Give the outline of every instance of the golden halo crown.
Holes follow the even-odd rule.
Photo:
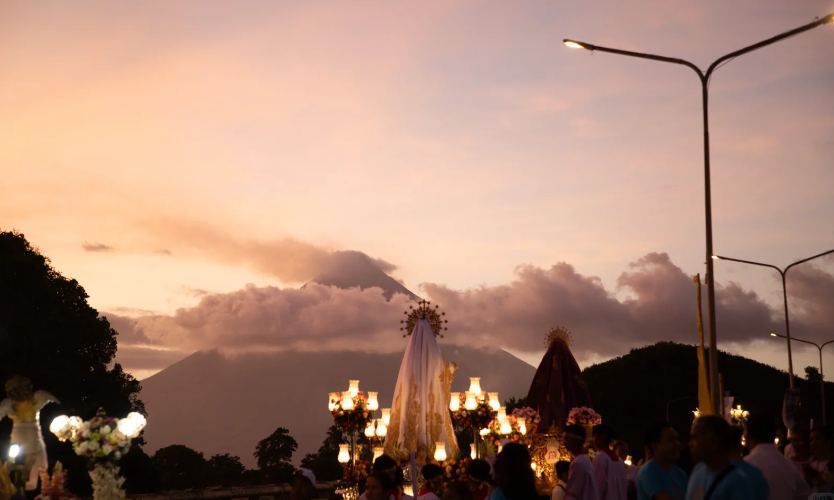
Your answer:
[[[544,344],[548,349],[555,339],[560,338],[566,343],[566,345],[570,348],[573,342],[572,335],[570,331],[563,327],[555,327],[550,330],[546,336]]]
[[[440,311],[438,305],[431,307],[430,301],[420,300],[416,308],[410,304],[409,309],[405,311],[406,319],[399,322],[404,325],[399,329],[405,332],[403,338],[412,334],[417,321],[424,319],[428,320],[434,335],[443,338],[441,332],[449,329],[443,325],[449,323],[444,318],[445,312]]]

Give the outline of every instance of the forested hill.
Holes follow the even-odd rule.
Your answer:
[[[669,419],[684,438],[693,419],[692,411],[698,406],[697,395],[698,364],[695,346],[661,342],[653,345],[631,350],[628,354],[587,368],[583,372],[590,391],[595,410],[602,415],[604,422],[613,425],[630,445],[631,454],[637,458],[641,456],[645,429],[653,422],[666,420],[668,403]],[[752,414],[769,414],[780,419],[784,393],[789,384],[786,372],[744,357],[719,352],[718,366],[723,379],[723,389],[735,397],[735,404],[740,404]],[[796,366],[795,378],[796,386],[802,389],[802,402],[806,416],[820,422],[820,395],[818,378],[811,375],[811,381],[805,380],[805,369]],[[834,384],[826,383],[827,413],[831,414],[831,403],[834,399]]]

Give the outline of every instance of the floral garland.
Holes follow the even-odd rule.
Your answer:
[[[359,392],[356,396],[352,398],[354,407],[349,410],[342,408],[342,400],[333,400],[334,408],[332,412],[336,425],[345,433],[350,434],[362,434],[373,417],[374,412],[367,410],[364,392]]]
[[[119,476],[119,467],[113,463],[98,464],[89,474],[92,480],[93,490],[93,500],[125,500],[125,492],[122,486],[125,480],[124,478]]]
[[[472,410],[465,409],[466,396],[463,392],[460,397],[460,402],[459,409],[451,412],[453,422],[456,427],[464,429],[482,429],[487,428],[496,417],[497,413],[489,404],[488,397],[478,401],[478,406]]]
[[[584,407],[575,407],[570,411],[567,420],[567,424],[596,425],[598,425],[602,423],[601,415],[597,414],[592,408]]]
[[[511,429],[511,433],[506,435],[500,432],[501,423],[496,419],[492,422],[490,424],[488,428],[490,432],[487,437],[496,448],[503,444],[501,442],[505,440],[516,443],[522,441],[524,437],[518,430],[518,419],[513,416],[506,416],[507,420],[510,424]]]
[[[108,417],[96,416],[88,422],[83,422],[78,429],[73,444],[73,448],[76,454],[86,458],[89,470],[92,470],[96,465],[113,463],[119,460],[128,452],[131,443],[129,438],[117,431],[118,420]]]
[[[517,408],[512,412],[512,416],[516,418],[517,420],[525,422],[528,432],[533,432],[533,428],[537,427],[541,421],[541,416],[537,411],[530,407]]]
[[[467,482],[468,480],[466,471],[468,466],[471,462],[470,458],[466,457],[459,460],[452,459],[446,460],[443,464],[445,471],[445,476],[447,481],[452,482],[458,481]]]

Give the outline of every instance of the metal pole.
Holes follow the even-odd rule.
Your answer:
[[[792,356],[791,339],[789,317],[787,296],[786,287],[786,272],[779,270],[782,278],[783,293],[786,336],[787,347],[789,366],[789,386],[792,390],[794,387],[794,374],[792,360]]]
[[[478,429],[476,429],[473,425],[473,443],[475,444],[475,448],[476,458],[480,458],[480,447],[478,441]]]
[[[718,389],[718,356],[716,326],[714,277],[712,227],[711,200],[710,159],[708,113],[708,78],[699,73],[702,89],[703,123],[704,151],[704,175],[706,246],[706,265],[708,316],[709,355],[710,373],[710,386],[712,393],[714,409],[720,408],[721,396]]]
[[[827,425],[826,408],[826,399],[824,382],[823,367],[822,348],[820,345],[818,348],[819,352],[820,364],[820,380],[821,394],[822,414],[823,426]]]

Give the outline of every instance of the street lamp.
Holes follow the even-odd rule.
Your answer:
[[[566,47],[589,50],[683,65],[692,69],[699,77],[702,89],[704,153],[706,257],[707,276],[708,320],[710,351],[710,387],[715,408],[721,408],[721,396],[718,384],[717,347],[715,317],[715,303],[714,272],[712,260],[712,225],[708,112],[708,92],[709,82],[713,72],[724,63],[734,58],[820,26],[834,21],[834,12],[816,21],[741,49],[721,57],[713,62],[705,72],[692,63],[681,59],[604,47],[569,39],[563,39]]]
[[[822,253],[797,261],[787,266],[784,270],[774,265],[752,261],[716,255],[712,255],[712,260],[725,260],[775,269],[780,273],[782,281],[786,335],[787,336],[775,335],[785,338],[787,343],[789,367],[789,384],[790,388],[794,388],[794,375],[792,363],[791,339],[787,297],[786,288],[786,274],[788,270],[795,266],[826,255],[834,253],[834,249]]]
[[[826,397],[825,392],[823,371],[822,350],[825,346],[831,343],[834,343],[834,339],[819,345],[814,342],[796,338],[792,338],[774,333],[769,334],[774,337],[780,337],[805,343],[818,347],[820,363],[820,378],[822,415],[823,425],[826,425]]]

